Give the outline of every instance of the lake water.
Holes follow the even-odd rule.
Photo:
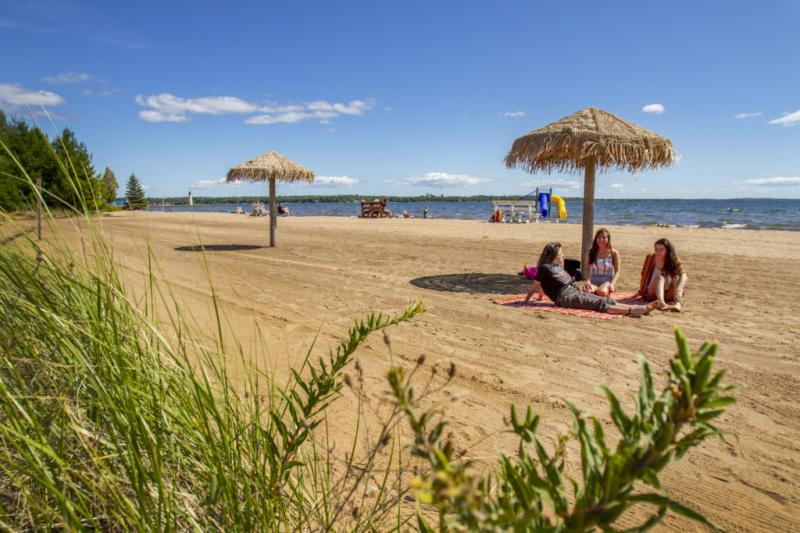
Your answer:
[[[736,229],[764,229],[800,231],[800,199],[734,199],[730,200],[596,200],[595,205],[595,225],[642,225],[665,224],[689,227],[725,228]],[[388,206],[396,216],[405,211],[415,217],[422,217],[424,206],[429,206],[429,218],[487,220],[493,209],[492,202],[390,202]],[[321,202],[317,203],[285,203],[292,216],[358,216],[360,208],[358,203]],[[147,210],[157,211],[233,212],[238,206],[249,212],[251,208],[250,204],[210,204],[208,205],[151,207]],[[568,219],[561,223],[582,223],[582,200],[571,201],[567,200]]]

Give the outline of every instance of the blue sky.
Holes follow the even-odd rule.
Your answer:
[[[567,2],[501,1],[355,2],[79,2],[72,0],[5,0],[0,7],[0,106],[8,112],[31,116],[52,134],[42,106],[54,119],[56,129],[68,125],[89,148],[98,171],[111,166],[121,183],[134,171],[153,196],[262,194],[264,185],[220,185],[228,168],[272,149],[315,170],[319,180],[312,186],[279,185],[279,194],[417,195],[422,194],[523,194],[543,184],[564,196],[580,196],[583,176],[566,174],[534,175],[504,167],[502,160],[516,137],[586,107],[597,106],[670,138],[681,158],[671,169],[635,174],[612,172],[598,176],[597,197],[654,198],[800,197],[800,1]]]

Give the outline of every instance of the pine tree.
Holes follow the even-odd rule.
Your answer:
[[[103,187],[103,198],[106,204],[112,204],[116,200],[117,190],[119,186],[114,173],[110,168],[106,167],[101,180]]]
[[[50,191],[63,201],[76,208],[86,207],[92,209],[96,209],[104,205],[102,184],[93,167],[91,155],[83,142],[79,142],[73,130],[65,128],[60,136],[56,137],[52,143],[54,151],[61,163],[58,167],[57,179]]]
[[[146,208],[148,204],[145,197],[144,191],[139,181],[133,173],[127,183],[126,198],[128,206],[128,209],[136,210]]]

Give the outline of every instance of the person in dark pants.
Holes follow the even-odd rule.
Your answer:
[[[539,258],[537,266],[537,272],[533,286],[526,296],[525,301],[529,301],[535,293],[539,293],[538,300],[542,300],[545,293],[558,307],[589,310],[618,315],[624,315],[638,317],[649,314],[653,310],[658,307],[658,301],[645,305],[630,305],[618,303],[612,299],[581,291],[572,278],[564,269],[564,256],[561,244],[557,242],[551,242],[545,246]]]

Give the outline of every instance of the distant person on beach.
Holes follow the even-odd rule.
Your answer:
[[[602,227],[596,233],[591,247],[585,260],[589,267],[589,279],[585,281],[582,288],[584,292],[592,293],[605,297],[616,291],[616,284],[620,274],[620,257],[618,251],[612,247],[610,231]]]
[[[654,243],[654,253],[646,256],[642,269],[639,294],[644,300],[655,300],[658,304],[660,310],[668,310],[678,312],[682,310],[684,288],[688,279],[688,275],[677,255],[675,248],[667,238],[661,238]]]
[[[428,218],[429,208],[428,206],[424,206],[423,211],[423,218],[426,219]]]
[[[384,197],[383,200],[383,212],[385,217],[392,218],[392,212],[387,208],[385,207],[388,205],[389,201],[388,197]]]
[[[575,282],[564,268],[564,256],[561,244],[557,242],[551,242],[545,246],[538,260],[536,277],[532,288],[526,296],[525,301],[529,301],[535,293],[539,293],[538,300],[542,300],[545,293],[558,307],[589,310],[618,315],[624,315],[638,317],[648,314],[659,305],[656,301],[646,305],[629,305],[619,303],[610,298],[584,292],[578,289]]]
[[[277,207],[277,214],[283,216],[288,216],[289,214],[289,209],[286,207],[281,204],[283,203],[279,203]]]

